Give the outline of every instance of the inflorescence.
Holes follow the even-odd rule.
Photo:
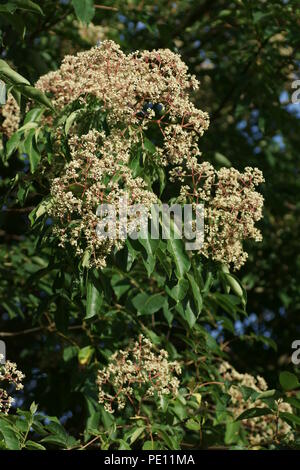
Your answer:
[[[259,394],[265,392],[268,388],[266,381],[260,376],[254,377],[247,373],[243,374],[236,371],[232,365],[225,361],[220,366],[219,371],[224,381],[229,382],[228,393],[230,396],[230,403],[229,408],[233,415],[234,419],[238,418],[243,412],[252,408],[268,408],[267,404],[259,398],[253,401],[247,400],[243,397],[242,387],[251,389]],[[249,442],[252,446],[257,446],[270,443],[283,437],[288,440],[293,440],[294,437],[291,426],[279,417],[280,412],[292,413],[292,408],[290,404],[279,399],[277,402],[277,412],[273,414],[268,414],[248,419],[244,419],[242,422],[247,431]]]
[[[7,361],[3,364],[0,363],[0,382],[4,382],[7,386],[14,386],[16,390],[20,390],[24,388],[22,382],[25,376],[22,372],[17,369],[17,364]],[[13,399],[4,388],[0,388],[0,412],[7,414],[13,402]],[[0,360],[3,360],[3,355],[0,354]]]
[[[110,413],[114,413],[114,406],[119,410],[123,409],[129,403],[134,407],[139,401],[153,397],[160,397],[164,395],[174,397],[178,394],[179,380],[174,374],[181,374],[181,368],[178,362],[172,362],[168,361],[168,353],[164,350],[160,350],[158,353],[154,352],[154,347],[150,340],[140,335],[139,340],[135,342],[133,346],[123,350],[118,351],[110,358],[108,366],[103,369],[98,371],[97,383],[99,388],[99,402],[103,404],[106,411]]]
[[[228,264],[238,269],[246,262],[247,254],[243,249],[243,242],[247,239],[261,240],[261,235],[255,224],[262,216],[263,197],[255,189],[264,180],[261,171],[256,168],[247,167],[243,173],[233,168],[222,168],[218,171],[209,163],[202,160],[197,142],[209,125],[208,114],[196,108],[191,99],[191,92],[199,87],[198,81],[188,73],[187,66],[178,55],[167,49],[148,51],[137,51],[127,55],[112,41],[106,40],[98,47],[65,57],[60,68],[41,77],[35,85],[50,97],[58,114],[44,113],[44,123],[49,125],[55,141],[55,161],[60,160],[59,172],[52,178],[50,173],[52,199],[48,206],[50,215],[54,220],[53,232],[58,239],[61,246],[71,245],[77,256],[86,257],[90,266],[103,267],[109,254],[114,248],[118,249],[125,243],[122,237],[97,237],[96,230],[98,219],[96,212],[98,204],[112,204],[117,207],[120,199],[126,195],[132,207],[136,204],[143,204],[150,218],[150,205],[159,201],[145,173],[136,175],[132,169],[131,160],[142,152],[143,163],[147,158],[156,172],[165,167],[170,173],[170,182],[179,183],[181,187],[179,201],[194,205],[204,203],[205,226],[204,231],[204,241],[200,253],[208,258]],[[11,134],[19,118],[13,109],[16,105],[10,98],[2,112],[6,119],[2,125]],[[70,116],[71,111],[76,112],[67,133],[64,128],[65,121],[56,118],[65,112]],[[62,147],[69,149],[67,163],[63,164],[64,159]],[[77,121],[81,117],[87,128],[84,132]],[[134,215],[128,218],[128,224],[134,222]],[[91,103],[91,98],[97,103],[94,109]]]
[[[262,195],[255,191],[256,186],[264,181],[262,173],[259,169],[246,167],[243,174],[233,168],[222,168],[218,171],[208,162],[198,163],[196,158],[189,158],[185,168],[178,166],[171,171],[171,179],[181,181],[180,201],[184,203],[197,204],[204,203],[205,226],[204,231],[204,243],[200,252],[207,257],[228,264],[232,263],[235,269],[239,269],[247,259],[247,253],[243,251],[243,240],[252,238],[256,241],[262,241],[261,233],[255,226],[255,222],[261,219],[262,215],[263,201]]]

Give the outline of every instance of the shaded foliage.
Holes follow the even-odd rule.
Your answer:
[[[41,75],[58,68],[64,56],[88,49],[102,39],[112,39],[121,45],[124,51],[164,48],[180,53],[189,69],[201,82],[200,89],[194,92],[193,101],[210,114],[210,127],[198,143],[204,158],[218,168],[232,166],[242,171],[247,165],[262,169],[266,181],[262,189],[265,200],[264,217],[259,225],[264,237],[261,244],[248,244],[249,259],[237,276],[243,288],[242,296],[228,290],[221,267],[214,262],[189,263],[180,248],[163,243],[146,245],[138,241],[115,253],[111,264],[102,270],[87,270],[51,241],[43,242],[52,224],[40,203],[49,192],[49,182],[37,171],[42,151],[51,161],[52,145],[50,137],[39,124],[39,112],[26,113],[26,103],[33,98],[35,110],[51,106],[46,97],[4,68],[0,69],[0,77],[18,96],[24,124],[37,123],[39,134],[23,129],[8,141],[3,135],[0,188],[2,201],[1,222],[0,338],[6,341],[9,358],[17,362],[27,378],[24,391],[16,394],[16,404],[26,411],[34,400],[42,413],[22,411],[27,427],[14,416],[0,418],[0,428],[5,446],[13,448],[42,446],[79,447],[91,441],[102,448],[182,448],[186,445],[201,448],[220,445],[247,447],[245,429],[231,419],[228,394],[216,384],[204,385],[218,379],[217,364],[227,358],[238,370],[265,377],[270,388],[278,390],[275,395],[263,398],[274,415],[278,398],[283,397],[294,407],[294,414],[282,413],[282,418],[296,429],[299,424],[298,369],[290,364],[291,345],[299,333],[299,256],[297,252],[299,232],[299,105],[291,104],[292,83],[299,75],[299,5],[296,0],[263,2],[247,0],[211,0],[170,2],[108,1],[93,5],[93,1],[75,2],[45,0],[41,8],[34,2],[0,2],[0,37],[3,60],[33,85]],[[125,347],[142,332],[159,349],[163,348],[184,366],[182,392],[175,401],[167,400],[158,408],[145,404],[145,419],[129,420],[130,410],[116,417],[108,414],[97,403],[96,375],[99,364],[104,367],[113,352]],[[297,436],[293,444],[274,440],[265,447],[298,446]],[[58,418],[45,422],[44,414]],[[33,422],[34,435],[26,436]],[[57,423],[59,417],[67,431]]]

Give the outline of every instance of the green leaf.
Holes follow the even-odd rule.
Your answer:
[[[47,108],[54,109],[52,104],[51,102],[43,92],[36,88],[28,84],[19,84],[17,85],[16,86],[17,90],[19,91],[25,96],[47,107]]]
[[[0,59],[0,77],[7,83],[9,83],[15,85],[29,85],[30,87],[30,82],[21,75],[11,68],[4,60]]]
[[[235,421],[239,421],[245,419],[251,419],[257,417],[266,415],[273,414],[272,410],[266,407],[262,408],[254,407],[243,412]]]
[[[156,254],[160,264],[164,269],[169,279],[171,278],[172,272],[172,267],[171,263],[169,259],[161,249],[162,248],[158,248],[156,252]]]
[[[18,430],[19,431],[24,433],[27,432],[28,428],[28,421],[22,418],[25,418],[23,417],[21,418],[17,418],[15,422],[15,425]]]
[[[4,105],[6,102],[6,85],[1,79],[0,81],[0,105]]]
[[[191,287],[193,295],[197,309],[198,310],[197,315],[198,315],[201,313],[203,305],[203,300],[200,291],[200,289],[194,278],[191,274],[187,273],[187,276],[189,280]]]
[[[87,293],[86,312],[85,319],[89,319],[92,318],[99,313],[103,302],[103,293],[99,291],[97,287],[89,280],[87,284]]]
[[[34,173],[37,168],[39,164],[41,159],[41,155],[37,147],[35,139],[35,130],[31,129],[28,134],[25,140],[24,145],[24,149],[27,154],[28,154],[30,165],[31,173]]]
[[[165,297],[159,294],[155,294],[151,296],[150,296],[145,303],[143,308],[141,312],[143,314],[152,314],[156,312],[162,308],[166,300]]]
[[[64,348],[63,355],[63,360],[66,362],[70,361],[70,360],[76,356],[77,356],[78,351],[78,347],[74,346],[66,346],[68,347]]]
[[[119,442],[120,446],[119,444],[119,450],[131,450],[131,448],[129,444],[125,441],[122,439],[120,439]]]
[[[174,316],[173,314],[169,309],[167,301],[163,306],[163,314],[168,323],[169,327],[170,325],[171,327]]]
[[[243,306],[245,306],[246,305],[247,297],[245,289],[242,287],[238,278],[229,272],[228,266],[223,264],[221,267],[222,272],[220,273],[224,282],[228,285],[229,289],[228,290],[232,289],[233,293],[240,298],[241,298]]]
[[[190,328],[192,329],[195,324],[197,320],[197,319],[190,305],[190,302],[188,302],[184,313],[185,313],[185,318]]]
[[[19,133],[23,133],[27,135],[29,130],[34,130],[35,133],[35,131],[37,128],[38,127],[38,123],[30,121],[28,122],[27,122],[19,128],[17,132]]]
[[[299,398],[291,397],[286,397],[284,401],[291,404],[294,407],[298,409],[300,409],[300,400]]]
[[[283,371],[285,372],[281,372],[279,376],[279,380],[281,385],[284,390],[292,390],[300,386],[298,379],[296,375],[287,371]]]
[[[81,110],[76,110],[70,114],[67,118],[65,124],[65,134],[69,134],[68,133],[72,125],[76,119],[77,116],[80,111]]]
[[[36,122],[40,121],[40,119],[43,113],[44,113],[44,109],[39,107],[37,107],[32,109],[28,112],[27,112],[24,120],[24,124],[26,124],[30,122]]]
[[[260,22],[263,19],[271,15],[271,12],[265,13],[264,13],[260,11],[257,11],[253,13],[253,20],[254,24],[256,24]]]
[[[286,412],[280,412],[279,415],[279,417],[290,424],[295,424],[299,426],[300,424],[300,417],[299,417],[294,414]]]
[[[256,397],[255,395],[255,400],[267,398],[273,397],[275,395],[276,391],[277,390],[273,389],[271,390],[267,390],[261,393],[259,393]]]
[[[5,443],[6,446],[8,450],[20,450],[21,447],[15,431],[9,424],[5,422],[0,419],[0,432],[3,436]]]
[[[223,166],[227,167],[231,167],[232,165],[230,161],[227,157],[222,154],[218,152],[216,152],[215,155],[215,159],[217,163]]]
[[[260,335],[257,336],[253,335],[253,338],[259,341],[260,341],[273,349],[275,350],[273,351],[277,351],[277,345],[275,341],[271,338]]]
[[[131,434],[130,439],[130,444],[132,444],[143,434],[145,427],[138,427],[140,428],[135,429],[133,433]]]
[[[90,264],[91,251],[88,249],[86,249],[83,255],[82,259],[81,264],[83,268],[89,268]]]
[[[111,283],[112,286],[115,294],[116,294],[118,300],[131,288],[131,284],[130,283],[127,279],[123,279],[119,276],[116,276],[112,278]]]
[[[239,299],[235,296],[226,294],[222,294],[218,292],[214,292],[211,296],[211,300],[212,298],[217,304],[221,306],[224,311],[233,316],[237,310],[237,304],[241,303],[240,302]]]
[[[98,404],[94,397],[89,396],[85,394],[85,397],[87,409],[86,417],[87,417],[86,421],[86,425],[84,433],[84,437],[87,441],[92,434],[96,435],[101,434],[101,431],[98,430],[101,417],[101,415],[100,411],[98,407]]]
[[[91,346],[88,346],[81,348],[78,353],[78,362],[81,363],[79,364],[84,366],[87,365],[89,363],[95,351],[95,349]]]
[[[143,261],[147,271],[149,278],[150,276],[154,270],[156,261],[156,251],[158,247],[160,241],[149,238],[151,237],[144,238],[140,237],[138,240],[139,242],[144,248],[147,254],[147,255],[146,259],[143,255]]]
[[[33,401],[30,407],[30,411],[33,416],[37,411],[38,407],[36,403],[34,402]]]
[[[157,169],[158,173],[158,176],[160,189],[159,193],[160,197],[166,186],[166,177],[165,172],[163,168],[159,168]]]
[[[17,7],[17,6],[11,3],[8,3],[4,5],[0,5],[0,13],[14,13],[16,11]]]
[[[151,154],[155,154],[156,150],[156,148],[154,144],[147,138],[145,136],[144,141],[144,146],[147,151]]]
[[[41,442],[48,442],[54,444],[56,444],[61,447],[66,448],[70,448],[75,445],[77,441],[71,436],[69,435],[63,427],[58,421],[57,418],[51,418],[52,422],[46,426],[46,429],[50,434],[41,440]]]
[[[165,431],[161,429],[159,429],[158,434],[163,440],[167,446],[170,450],[178,450],[178,445],[174,438]]]
[[[226,9],[222,10],[219,13],[218,17],[220,18],[224,18],[228,16],[231,16],[232,14],[232,10]]]
[[[148,299],[148,294],[144,293],[139,293],[132,299],[132,303],[136,310],[139,312],[142,310],[145,303]]]
[[[191,418],[186,423],[186,428],[193,431],[198,431],[202,428],[201,427],[200,423]]]
[[[229,445],[234,443],[237,442],[239,435],[240,423],[236,421],[228,421],[226,424],[226,428],[225,437],[224,442],[225,440],[225,444]]]
[[[72,4],[75,10],[76,15],[79,20],[83,22],[89,24],[92,19],[93,18],[95,13],[94,2],[93,0],[72,0]]]
[[[25,11],[29,11],[30,12],[39,14],[44,16],[44,14],[42,10],[38,4],[30,0],[14,0],[14,2],[17,8]]]
[[[36,442],[29,440],[26,443],[25,448],[31,450],[46,450],[46,448],[42,445]]]
[[[150,315],[156,312],[161,309],[166,301],[165,297],[159,294],[155,294],[151,296],[146,295],[148,294],[140,293],[132,300],[132,302],[134,306],[141,315]]]
[[[180,315],[187,323],[190,329],[192,329],[195,324],[197,320],[197,319],[190,305],[190,302],[188,301],[185,306],[181,303],[178,303],[175,308],[176,308],[176,311],[178,311]]]
[[[12,87],[10,93],[11,91],[11,93],[15,99],[19,107],[21,106],[21,94],[16,88]]]
[[[8,159],[18,147],[20,144],[21,137],[21,133],[17,132],[15,132],[10,138],[7,142],[6,147],[6,158]]]
[[[154,450],[158,447],[156,447],[156,443],[151,441],[145,441],[143,445],[142,450]]]
[[[185,297],[187,293],[189,286],[189,282],[185,279],[183,278],[178,280],[177,284],[171,289],[170,290],[168,286],[166,286],[166,292],[176,301],[182,301]]]
[[[182,240],[178,239],[170,238],[167,242],[167,249],[174,261],[176,266],[175,273],[178,279],[183,278],[186,272],[189,271],[191,264],[190,260],[186,254]]]
[[[29,217],[29,219],[32,225],[36,222],[36,220],[42,216],[47,213],[52,204],[52,200],[50,199],[45,199],[34,209],[30,212]]]

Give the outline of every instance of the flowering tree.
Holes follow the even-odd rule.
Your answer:
[[[204,84],[199,82],[203,70],[211,70],[214,62],[207,58],[197,67],[198,53],[189,52],[189,36],[194,39],[198,20],[204,29],[207,14],[217,35],[222,21],[228,29],[230,11],[220,2],[216,19],[205,1],[192,7],[188,2],[172,7],[170,16],[163,3],[159,15],[148,2],[144,11],[128,2],[94,6],[90,0],[82,10],[79,2],[46,2],[43,11],[36,3],[15,1],[3,6],[3,41],[6,51],[0,63],[0,77],[5,87],[4,102],[1,107],[2,169],[1,187],[5,220],[0,254],[4,273],[0,284],[2,324],[0,335],[7,343],[7,357],[13,356],[25,375],[9,360],[0,365],[0,447],[12,449],[172,449],[232,448],[251,449],[298,448],[298,376],[282,367],[270,374],[272,359],[255,360],[255,351],[262,351],[264,357],[276,348],[277,335],[261,334],[259,329],[240,335],[237,328],[247,329],[255,301],[255,284],[269,269],[254,245],[262,246],[263,225],[258,225],[263,216],[264,164],[252,156],[258,154],[258,142],[250,159],[237,157],[245,146],[232,130],[233,121],[243,130],[243,112],[249,114],[245,94],[226,83],[224,96],[212,108],[213,90],[209,73],[204,75]],[[272,27],[265,39],[261,24],[264,17],[258,6],[249,19],[248,7],[237,2],[237,36],[231,36],[234,52],[246,21],[257,42],[253,59],[248,59],[249,51],[241,51],[248,61],[241,76],[249,78],[250,68],[261,59],[265,47],[285,41],[285,36]],[[14,50],[10,28],[19,29],[22,14],[27,33],[18,39],[26,54],[36,52],[37,66],[30,70]],[[166,229],[164,217],[158,217],[154,237],[152,206],[190,208],[190,220],[171,218]],[[235,165],[222,153],[226,131],[233,141],[229,141]],[[199,243],[191,250],[187,250],[187,224]],[[286,65],[287,56],[276,49],[273,56]],[[267,117],[259,116],[260,133],[268,123]],[[288,7],[287,22],[292,30],[293,11]],[[197,226],[199,205],[203,208],[201,229]],[[281,4],[267,13],[277,18]],[[294,289],[282,291],[283,304]],[[215,54],[224,52],[222,41],[216,45]],[[179,28],[182,11],[186,11],[183,30]],[[258,139],[247,135],[249,146]],[[255,344],[248,362],[243,359]],[[164,32],[169,20],[175,26]],[[10,382],[19,392],[10,392]],[[126,201],[125,217],[121,204]],[[268,187],[268,168],[264,173]],[[274,211],[268,206],[270,220]],[[54,3],[58,12],[51,14]],[[246,304],[249,293],[251,309]],[[103,18],[98,10],[107,11]]]

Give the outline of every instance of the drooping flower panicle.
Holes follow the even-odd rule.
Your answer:
[[[255,190],[256,186],[264,181],[262,173],[259,169],[246,167],[243,173],[233,168],[222,168],[218,171],[208,162],[198,163],[195,158],[190,158],[187,163],[186,167],[178,166],[171,171],[171,179],[181,181],[181,187],[179,200],[184,203],[198,204],[203,203],[205,220],[204,237],[204,242],[200,252],[208,258],[228,264],[233,264],[235,269],[239,269],[245,262],[248,255],[243,249],[243,241],[247,239],[262,240],[260,231],[255,226],[255,222],[262,218],[263,196]]]

